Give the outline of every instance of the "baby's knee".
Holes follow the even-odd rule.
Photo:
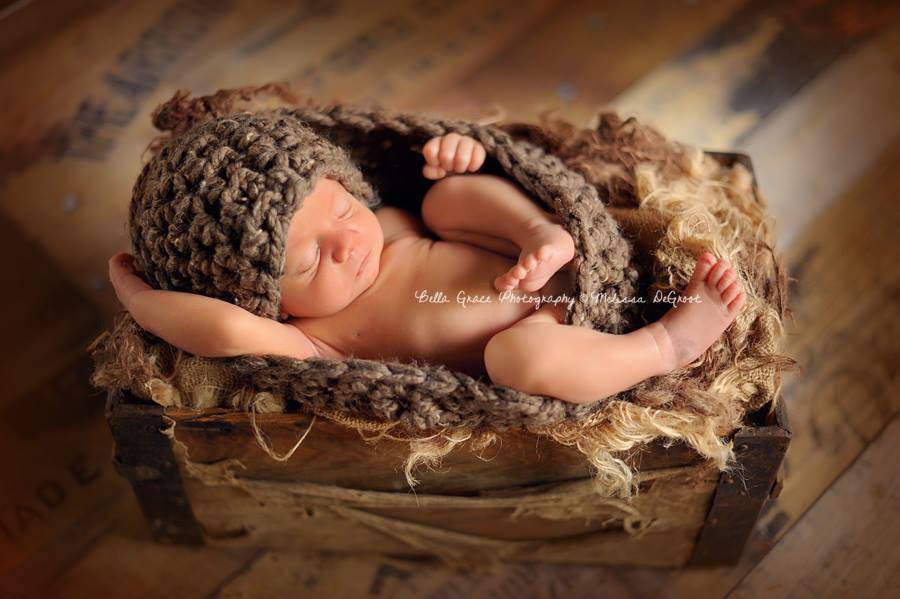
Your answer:
[[[514,326],[494,335],[487,344],[484,351],[485,368],[493,384],[514,388],[522,391],[534,393],[541,380],[540,357],[537,352],[541,344],[534,338],[538,331],[533,327],[518,327]]]

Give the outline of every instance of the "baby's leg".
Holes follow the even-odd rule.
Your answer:
[[[485,367],[493,383],[537,395],[546,395],[577,403],[587,403],[613,395],[647,378],[666,372],[665,357],[660,350],[661,342],[657,323],[624,335],[608,334],[582,327],[576,327],[558,323],[548,313],[530,317],[499,333],[490,340],[485,350]]]
[[[572,260],[575,254],[575,243],[558,216],[544,210],[511,181],[492,175],[468,175],[449,177],[438,182],[430,189],[423,200],[422,215],[425,224],[444,240],[471,243],[513,258],[518,258],[517,264],[493,282],[498,292],[518,288],[526,291],[535,291],[542,288],[553,275]]]
[[[718,261],[710,254],[704,254],[698,262],[689,285],[682,296],[698,296],[700,303],[680,303],[659,321],[624,335],[613,335],[585,328],[559,324],[550,312],[543,310],[493,337],[485,350],[485,366],[493,382],[533,394],[550,396],[577,403],[591,402],[616,394],[652,376],[663,374],[686,365],[701,355],[734,319],[744,302],[743,291],[734,271],[726,261]]]

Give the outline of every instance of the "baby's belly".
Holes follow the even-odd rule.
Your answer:
[[[494,289],[493,281],[514,265],[515,261],[500,255],[465,244],[440,242],[433,245],[428,267],[418,278],[417,285],[410,291],[413,301],[408,316],[411,329],[412,352],[431,362],[444,364],[452,368],[474,375],[484,374],[484,348],[493,336],[532,314],[539,308],[541,294],[548,295],[548,289],[560,287],[565,274],[558,274],[553,284],[545,286],[544,290],[531,293],[517,291],[501,294]]]
[[[360,298],[339,314],[325,318],[304,320],[297,326],[329,346],[329,357],[353,356],[368,359],[410,361],[415,360],[444,365],[476,377],[486,374],[484,367],[484,348],[493,336],[537,311],[541,296],[558,298],[571,292],[568,273],[558,273],[542,290],[532,293],[518,291],[502,294],[494,290],[493,281],[516,263],[512,259],[464,243],[436,242],[424,238],[410,243],[385,260],[377,291]],[[559,303],[560,308],[564,314],[565,304]]]

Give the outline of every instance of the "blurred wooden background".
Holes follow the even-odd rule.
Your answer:
[[[373,3],[362,0],[283,2],[256,0],[129,2],[25,0],[0,4],[0,242],[4,257],[0,422],[0,595],[4,597],[281,597],[589,597],[875,597],[900,596],[900,504],[897,286],[900,281],[900,9],[896,2],[703,0],[688,1],[434,0]],[[106,258],[128,247],[125,227],[128,199],[151,135],[150,111],[180,87],[200,93],[275,80],[290,81],[322,99],[374,98],[387,105],[467,118],[503,113],[506,118],[531,119],[548,109],[581,124],[607,107],[655,124],[671,137],[709,149],[738,150],[751,154],[793,278],[787,349],[805,368],[783,388],[794,433],[782,495],[768,506],[740,566],[683,571],[514,565],[487,576],[460,575],[434,564],[385,559],[166,547],[151,543],[130,488],[111,468],[112,442],[103,417],[103,397],[87,385],[91,362],[84,348],[119,308],[106,278]]]

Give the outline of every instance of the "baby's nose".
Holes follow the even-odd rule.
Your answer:
[[[356,253],[355,241],[351,235],[345,233],[339,236],[335,243],[334,254],[334,260],[339,263],[343,263],[349,259]]]

